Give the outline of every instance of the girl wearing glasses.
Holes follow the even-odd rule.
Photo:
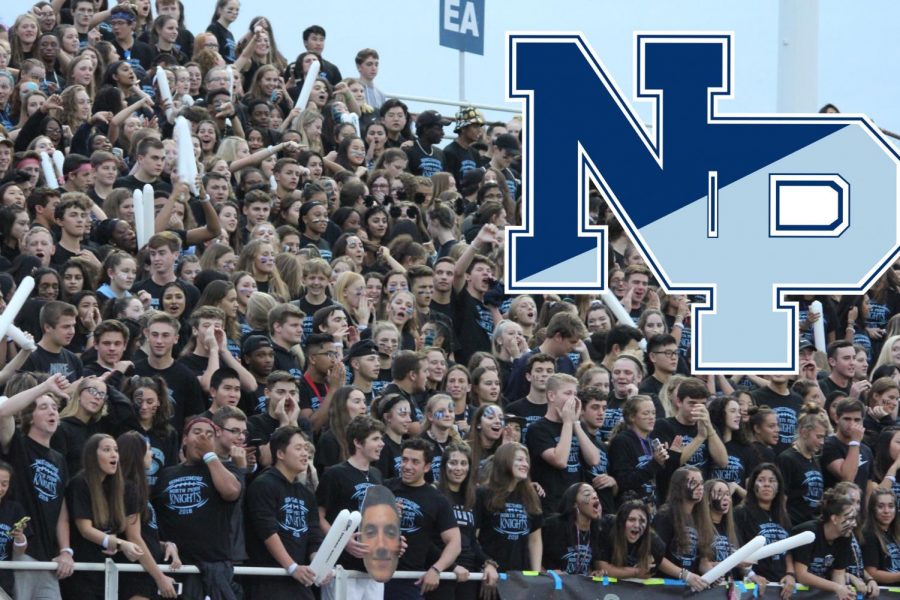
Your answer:
[[[69,401],[61,412],[59,428],[51,440],[51,447],[64,455],[70,473],[80,472],[82,465],[82,451],[88,438],[97,433],[104,433],[108,431],[114,431],[117,420],[110,416],[107,405],[107,384],[95,377],[84,377],[74,389]],[[127,417],[130,411],[129,407],[120,405],[117,414]]]

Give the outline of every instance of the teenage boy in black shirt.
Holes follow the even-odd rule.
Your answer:
[[[291,579],[280,577],[261,577],[254,588],[254,596],[271,600],[312,600],[313,596],[309,588],[313,584],[315,575],[309,567],[323,539],[318,516],[318,507],[314,494],[303,484],[297,481],[298,475],[307,471],[310,459],[307,440],[299,428],[289,426],[277,429],[271,437],[269,444],[273,459],[273,466],[254,479],[249,487],[246,500],[249,518],[248,547],[254,564],[269,567],[283,567],[291,575]]]
[[[863,417],[865,413],[865,406],[858,400],[845,398],[836,402],[835,411],[837,418],[837,427],[834,434],[826,439],[820,460],[826,489],[830,489],[841,481],[853,482],[863,490],[870,479],[871,471],[874,461],[872,450],[862,442],[865,431],[863,424]]]
[[[45,304],[40,311],[39,320],[43,335],[37,343],[37,349],[31,353],[20,370],[27,372],[34,372],[54,374],[63,374],[71,383],[83,377],[83,366],[79,357],[65,348],[70,344],[75,334],[75,325],[78,313],[75,306],[61,301],[52,301]]]
[[[571,375],[556,373],[547,380],[547,414],[530,426],[527,444],[531,460],[531,478],[544,488],[545,495],[542,499],[542,505],[545,513],[553,513],[567,487],[582,480],[583,472],[598,464],[600,460],[598,449],[586,434],[579,419],[581,411],[581,403],[577,396],[577,380]]]
[[[728,463],[728,455],[723,442],[711,423],[706,406],[709,393],[704,383],[696,379],[690,379],[680,384],[674,403],[676,410],[675,416],[658,420],[650,438],[659,438],[661,442],[668,444],[670,455],[666,474],[657,478],[661,498],[667,497],[668,481],[674,471],[685,465],[695,466],[703,471],[715,465],[723,469]],[[681,448],[673,444],[677,437],[681,437]]]
[[[526,438],[529,426],[544,417],[547,411],[547,399],[546,388],[547,380],[556,372],[556,365],[555,358],[549,354],[542,352],[529,355],[524,376],[529,385],[529,390],[526,396],[507,405],[506,414],[525,417],[526,423],[522,431],[523,444]]]
[[[373,465],[379,459],[384,443],[383,438],[384,424],[368,416],[357,416],[349,424],[346,432],[348,447],[353,448],[353,453],[345,462],[332,466],[320,475],[320,481],[316,494],[321,528],[325,535],[341,510],[361,511],[367,488],[383,483],[381,473]],[[384,594],[384,584],[370,579],[349,579],[347,590],[348,598],[371,600],[381,600]],[[347,545],[338,562],[344,569],[366,571],[362,560],[367,554],[370,548],[360,541],[357,533]],[[322,600],[334,600],[334,583],[322,587]]]
[[[149,277],[135,284],[132,290],[134,294],[142,290],[148,292],[151,297],[150,308],[159,309],[163,291],[167,284],[178,281],[175,271],[175,263],[182,249],[181,239],[174,233],[170,231],[164,231],[153,235],[148,241],[149,255],[150,262]],[[199,290],[191,284],[181,281],[180,286],[184,292],[187,305],[184,313],[189,313],[196,304],[200,296]]]
[[[342,344],[335,341],[331,334],[317,333],[307,337],[307,369],[299,384],[299,402],[302,416],[310,420],[314,431],[318,431],[326,424],[332,395],[338,389],[345,383],[345,370],[341,361]]]
[[[442,117],[440,113],[434,110],[426,110],[418,115],[416,122],[416,130],[417,138],[410,147],[404,149],[408,158],[407,170],[415,175],[429,178],[435,173],[445,171],[444,164],[444,153],[435,145],[441,143],[444,134],[443,126],[452,123],[449,119]]]
[[[271,342],[267,337],[260,335],[251,335],[244,340],[242,346],[242,363],[257,381],[257,388],[255,392],[243,392],[240,403],[242,409],[249,416],[266,413],[266,402],[265,391],[266,379],[274,369],[274,350]]]
[[[503,242],[498,228],[491,224],[485,224],[471,244],[467,247],[455,264],[453,288],[456,294],[452,297],[454,332],[459,348],[455,353],[457,361],[466,365],[471,355],[478,351],[492,352],[491,342],[495,321],[495,314],[483,302],[485,294],[491,287],[494,281],[495,265],[485,255],[477,254],[479,247],[489,252],[493,245]]]
[[[50,447],[50,440],[60,424],[56,397],[68,397],[69,383],[61,373],[51,376],[38,386],[30,376],[24,375],[19,383],[12,379],[7,385],[8,391],[21,387],[22,391],[10,397],[0,397],[0,446],[3,458],[13,466],[17,484],[12,486],[13,498],[21,504],[32,518],[29,525],[28,558],[39,561],[53,561],[59,563],[56,573],[44,571],[20,571],[16,576],[16,598],[59,597],[58,579],[69,577],[73,572],[74,552],[69,546],[70,523],[64,493],[69,478],[64,457]],[[16,415],[20,415],[20,429],[15,426]]]
[[[200,306],[192,312],[188,322],[192,330],[192,340],[193,348],[191,353],[183,355],[178,361],[188,367],[197,377],[202,388],[208,392],[212,375],[222,367],[228,367],[238,374],[243,390],[250,392],[257,390],[256,380],[229,351],[224,329],[225,315],[221,309],[213,306]]]
[[[194,418],[185,427],[183,440],[184,462],[178,466],[163,468],[150,496],[159,520],[161,537],[175,542],[186,564],[203,564],[204,573],[200,576],[189,576],[185,582],[183,595],[187,598],[218,597],[218,588],[210,588],[207,582],[214,581],[219,587],[233,586],[231,519],[234,503],[240,498],[242,486],[238,478],[223,464],[214,450],[215,425],[207,418]]]
[[[401,477],[387,481],[386,485],[402,505],[401,518],[401,532],[406,538],[408,548],[400,558],[398,566],[401,570],[425,571],[425,575],[416,580],[393,579],[385,584],[385,596],[392,598],[419,600],[425,594],[437,589],[440,583],[440,573],[452,567],[461,550],[460,532],[455,520],[448,500],[440,491],[425,482],[425,473],[431,469],[434,448],[430,442],[422,438],[414,438],[402,442]],[[434,546],[442,549],[436,561],[431,562]]]
[[[871,385],[866,378],[854,383],[855,365],[854,359],[856,351],[852,343],[846,340],[838,340],[828,345],[826,354],[830,370],[829,375],[818,382],[825,398],[834,391],[840,391],[853,398],[859,398],[861,392]]]
[[[529,382],[524,375],[530,356],[539,352],[550,355],[555,361],[555,372],[574,375],[576,371],[575,365],[569,355],[573,351],[582,354],[582,362],[589,362],[590,358],[583,340],[587,337],[588,333],[582,320],[571,313],[564,311],[552,316],[546,328],[545,340],[537,347],[528,351],[514,361],[504,389],[504,397],[510,400],[518,400],[527,394],[529,390]]]
[[[427,363],[422,354],[408,350],[402,350],[395,355],[391,369],[392,382],[383,388],[381,396],[383,397],[389,394],[398,393],[409,401],[412,420],[409,426],[408,433],[412,438],[421,434],[423,414],[420,408],[424,406],[428,372]]]
[[[129,190],[142,189],[144,185],[148,183],[152,185],[154,190],[164,192],[168,195],[172,193],[172,185],[160,178],[164,171],[165,159],[165,147],[159,139],[152,137],[148,137],[140,141],[136,150],[137,168],[133,174],[118,178],[115,182],[115,188],[123,187]]]
[[[274,370],[285,371],[298,380],[303,376],[302,366],[298,357],[292,350],[294,346],[299,345],[302,341],[304,312],[293,304],[282,303],[271,310],[268,315],[268,329],[274,352]]]
[[[248,420],[248,441],[254,445],[258,444],[260,453],[259,460],[261,466],[268,466],[273,462],[268,446],[268,442],[271,435],[278,427],[291,426],[299,426],[298,421],[300,417],[299,396],[297,381],[292,375],[284,371],[273,371],[267,379],[265,391],[267,402],[267,413],[255,415]]]
[[[180,327],[179,321],[170,315],[159,311],[150,311],[143,334],[147,347],[147,359],[135,362],[135,374],[144,377],[160,376],[165,380],[172,409],[172,415],[170,423],[178,433],[182,430],[186,418],[202,413],[206,407],[206,395],[203,391],[195,374],[187,367],[172,357],[172,350],[177,341]]]
[[[378,379],[380,368],[380,362],[377,347],[372,340],[360,340],[351,346],[345,359],[352,372],[352,384],[360,389],[365,394],[367,407],[370,407],[375,397],[373,382]]]

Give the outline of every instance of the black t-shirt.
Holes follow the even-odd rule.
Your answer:
[[[678,421],[675,416],[662,419],[658,419],[650,438],[659,438],[661,442],[670,444],[678,436],[682,436],[682,444],[685,449],[698,435],[698,428],[696,424],[686,425]],[[690,458],[687,459],[686,465],[694,466],[704,471],[710,463],[708,449],[708,441],[703,441]],[[679,453],[670,450],[670,455],[675,458],[675,463],[680,460]]]
[[[401,521],[401,533],[405,536],[408,546],[404,554],[400,557],[398,567],[402,570],[424,571],[430,566],[430,559],[437,558],[431,548],[443,548],[442,533],[457,527],[450,504],[446,497],[433,486],[426,483],[416,487],[406,485],[400,478],[385,481],[385,486],[393,492],[397,500],[402,504]]]
[[[610,443],[608,452],[609,460],[609,474],[616,480],[618,488],[618,497],[620,501],[627,495],[632,495],[649,503],[656,504],[658,499],[657,488],[657,475],[663,472],[664,467],[653,459],[651,440],[645,438],[641,438],[631,430],[626,430],[613,437]]]
[[[115,532],[109,523],[98,523],[93,516],[91,494],[83,472],[73,476],[66,489],[66,499],[70,520],[70,532],[73,549],[80,562],[104,562],[106,557],[103,553],[100,546],[82,537],[75,523],[77,519],[84,519],[92,522],[93,527],[109,534],[121,534],[124,529]]]
[[[414,175],[421,176],[429,178],[436,173],[445,171],[445,161],[443,151],[436,146],[431,146],[430,153],[426,152],[417,140],[411,146],[404,149],[406,153],[408,160],[407,170]]]
[[[201,356],[193,353],[180,357],[175,361],[185,367],[198,378],[204,374],[209,364],[209,356]]]
[[[579,440],[573,429],[566,468],[560,469],[547,463],[542,456],[545,450],[555,448],[560,439],[563,427],[562,423],[550,421],[544,417],[533,424],[530,428],[527,442],[531,463],[531,477],[533,481],[539,483],[544,489],[545,495],[542,499],[542,505],[547,515],[555,511],[562,496],[566,489],[573,484],[582,481],[584,470],[591,467],[583,461]]]
[[[39,561],[48,561],[57,556],[60,549],[57,538],[56,527],[58,519],[64,500],[65,491],[69,478],[64,457],[58,452],[42,445],[16,430],[11,440],[9,448],[5,450],[3,458],[11,464],[16,475],[16,484],[12,486],[13,499],[20,503],[27,514],[32,518],[29,525],[33,530],[29,538],[28,554]]]
[[[195,374],[186,366],[178,361],[173,362],[171,366],[162,370],[154,369],[146,359],[135,362],[135,374],[145,377],[159,375],[164,379],[167,385],[168,398],[172,408],[172,416],[170,423],[177,434],[182,431],[186,418],[203,413],[208,403],[208,395],[204,393]]]
[[[655,531],[666,546],[666,552],[665,557],[678,567],[697,573],[699,566],[699,534],[694,526],[685,526],[685,535],[683,536],[675,530],[673,517],[670,510],[661,510],[654,520],[653,526]]]
[[[545,529],[554,535],[543,536],[543,566],[547,569],[560,570],[568,574],[587,575],[592,571],[594,561],[599,560],[601,552],[601,538],[599,528],[595,527],[583,532],[576,529],[574,536],[570,530],[570,524],[567,519],[559,515],[553,515],[546,520]]]
[[[779,444],[775,447],[776,454],[788,448],[793,442],[796,436],[797,416],[803,402],[802,398],[797,394],[792,392],[785,396],[780,395],[768,388],[761,388],[750,393],[757,406],[767,405],[774,410],[777,416],[779,427]]]
[[[530,426],[546,415],[547,408],[547,404],[533,404],[526,396],[507,405],[505,410],[508,415],[520,416],[526,419],[525,425],[522,429],[522,441],[524,444],[527,439],[527,433]]]
[[[123,49],[115,38],[112,43],[119,55],[134,68],[139,79],[151,68],[156,53],[152,47],[135,39],[132,46],[127,50]]]
[[[742,443],[733,438],[724,444],[728,455],[728,464],[723,469],[710,461],[707,472],[709,478],[720,479],[728,483],[736,483],[744,488],[746,479],[758,463],[755,452],[749,444]]]
[[[25,372],[47,373],[51,375],[58,374],[64,374],[70,382],[74,382],[83,376],[83,365],[80,358],[65,348],[61,349],[59,353],[51,353],[39,345],[27,358],[20,371]]]
[[[735,528],[741,544],[746,544],[755,537],[761,535],[766,538],[766,543],[770,544],[787,538],[789,534],[787,530],[773,518],[771,514],[759,508],[742,505],[735,508],[734,515]],[[779,581],[786,574],[786,553],[781,553],[759,561],[753,568],[756,573],[770,581]]]
[[[665,556],[666,548],[659,536],[649,530],[645,535],[651,535],[650,549],[650,553],[652,557],[651,563],[658,567]],[[615,565],[629,568],[636,567],[640,561],[637,552],[640,545],[640,540],[633,544],[627,543],[625,557],[623,565]],[[599,553],[597,559],[608,563],[612,563],[612,556],[613,548],[611,543],[606,544],[601,544]]]
[[[452,174],[457,182],[461,182],[463,177],[467,172],[476,168],[484,161],[479,159],[477,153],[470,148],[463,148],[458,142],[454,141],[443,148],[445,170]]]
[[[486,556],[496,561],[499,565],[499,572],[528,570],[532,568],[528,548],[528,538],[530,534],[541,529],[543,525],[543,515],[528,513],[518,493],[514,492],[508,495],[502,511],[494,511],[487,507],[492,494],[488,488],[480,487],[476,493],[475,519],[479,542]]]
[[[272,346],[274,351],[274,366],[273,370],[279,370],[288,372],[299,382],[303,376],[303,372],[295,354],[288,350],[273,342]]]
[[[147,475],[148,485],[152,487],[156,482],[158,474],[162,468],[176,465],[178,461],[180,446],[179,441],[179,437],[175,430],[171,426],[163,433],[153,430],[146,430],[140,429],[139,431],[149,442],[152,459],[150,467],[147,471]]]
[[[205,31],[214,34],[218,42],[220,53],[227,63],[232,64],[236,59],[236,43],[233,34],[225,27],[217,21],[212,21]]]
[[[333,523],[340,511],[346,509],[353,511],[362,511],[362,505],[368,487],[382,483],[382,476],[378,469],[372,466],[365,472],[353,467],[349,462],[345,461],[327,469],[324,473],[320,474],[320,481],[316,493],[316,499],[318,506],[325,507],[325,520],[329,523]],[[353,570],[365,570],[362,560],[354,557],[344,550],[338,562],[346,569]]]
[[[0,505],[0,561],[13,561],[13,545],[14,539],[9,535],[15,523],[26,515],[24,508],[19,502],[11,499],[4,499]],[[0,573],[0,588],[5,590],[12,591],[14,583],[14,572],[5,570]],[[33,530],[30,524],[25,529],[26,538],[31,538]]]
[[[832,435],[825,440],[820,460],[824,481],[825,488],[829,489],[835,486],[840,480],[832,474],[828,467],[833,461],[846,459],[849,450],[849,446],[840,441],[836,436]],[[853,482],[864,491],[871,476],[871,470],[874,464],[874,457],[870,448],[866,444],[860,443],[857,474]]]
[[[313,329],[312,325],[315,312],[320,309],[336,304],[332,299],[328,297],[320,304],[313,304],[308,301],[305,295],[304,296],[292,302],[292,304],[300,308],[306,315],[303,320],[303,338],[305,339],[313,333]],[[310,240],[310,243],[316,244]],[[301,247],[304,245],[301,242]]]
[[[303,483],[288,481],[277,468],[269,468],[253,480],[248,489],[246,503],[248,522],[248,549],[255,564],[267,566],[280,566],[266,549],[264,543],[271,535],[277,534],[292,560],[300,564],[310,564],[311,554],[317,551],[323,538],[319,523],[318,506],[312,492]]]
[[[311,375],[311,371],[308,371],[301,379],[299,383],[299,398],[298,403],[301,410],[305,409],[314,411],[318,411],[323,401],[328,393],[328,387],[326,382],[318,382],[314,381]]]
[[[864,563],[867,566],[871,566],[883,571],[894,573],[900,573],[900,544],[898,544],[898,540],[893,538],[890,532],[885,532],[885,547],[886,551],[882,549],[882,545],[879,540],[877,535],[871,527],[867,527],[863,533],[863,543],[862,547]],[[873,527],[877,527],[877,524],[872,524]]]
[[[457,492],[447,491],[456,523],[461,535],[461,551],[455,563],[471,571],[476,571],[482,567],[485,560],[485,556],[476,538],[474,505],[470,508],[466,507],[463,491]]]
[[[209,467],[205,464],[192,465],[181,464],[162,470],[150,496],[156,509],[163,538],[176,543],[183,561],[187,564],[193,564],[197,561],[210,562],[232,561],[232,537],[231,518],[235,502],[224,500],[214,486]]]
[[[318,473],[322,473],[328,468],[341,462],[341,449],[336,434],[329,429],[322,433],[315,447],[314,465]]]
[[[790,517],[792,523],[797,524],[816,519],[820,511],[820,505],[824,491],[824,481],[817,456],[807,459],[794,448],[789,448],[777,456],[777,463],[783,475],[787,499],[787,505]]]
[[[146,505],[146,516],[144,510],[145,507],[139,505],[138,496],[138,492],[136,484],[126,480],[125,485],[125,501],[126,515],[139,514],[141,522],[141,536],[152,556],[157,563],[162,563],[164,554],[163,550],[160,544],[159,529],[155,508],[148,498]]]
[[[852,551],[849,537],[838,537],[830,543],[826,540],[822,524],[818,522],[808,522],[794,527],[792,534],[795,535],[807,531],[815,532],[815,542],[795,548],[792,552],[795,563],[801,563],[807,565],[809,573],[831,580],[831,573],[835,570],[845,570],[852,561]]]
[[[125,188],[132,191],[136,189],[142,189],[148,182],[144,182],[137,179],[135,175],[127,175],[116,179],[114,186],[116,188]],[[150,182],[155,192],[163,192],[168,195],[170,195],[172,190],[171,184],[161,179],[157,179],[156,181]]]
[[[85,423],[75,416],[62,418],[58,427],[51,440],[51,447],[65,457],[67,468],[70,473],[78,473],[82,466],[82,450],[89,437],[97,433],[113,433],[106,430],[100,420],[89,423]]]
[[[401,443],[396,442],[388,435],[383,435],[384,444],[378,460],[375,465],[384,477],[388,479],[400,476],[401,454]]]
[[[600,459],[599,463],[591,467],[586,467],[583,478],[586,482],[591,483],[596,476],[603,474],[609,474],[609,466],[608,445],[602,441],[599,430],[596,431],[592,434],[585,429],[588,437],[597,449]],[[615,498],[612,486],[595,490],[601,503],[602,510],[602,514],[607,515],[615,513]]]
[[[846,386],[842,387],[838,386],[830,377],[825,377],[818,380],[819,385],[822,392],[825,397],[836,391],[840,391],[849,396],[852,385],[852,382],[848,382]]]
[[[491,352],[491,337],[494,328],[493,315],[489,309],[480,301],[472,297],[464,287],[452,300],[454,312],[452,319],[454,324],[456,338],[460,345],[459,351],[455,353],[457,361],[461,364],[467,364],[472,355],[478,351]]]

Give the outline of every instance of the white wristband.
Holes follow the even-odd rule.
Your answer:
[[[105,535],[101,543],[101,547],[104,549],[108,549],[110,537],[109,535]]]
[[[214,452],[211,451],[206,453],[203,456],[203,461],[208,464],[219,459],[218,455]]]
[[[893,484],[897,483],[896,482],[896,478],[897,477],[888,475],[884,478],[888,480]]]
[[[295,562],[294,561],[287,569],[287,573],[292,576],[295,572],[297,569],[299,565]]]
[[[849,447],[858,447],[862,444],[858,441],[850,441],[848,444]]]
[[[21,548],[22,547],[26,547],[28,544],[27,540],[24,542],[20,543],[16,541],[13,542],[13,546]]]

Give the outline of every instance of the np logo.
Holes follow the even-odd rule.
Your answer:
[[[607,288],[606,226],[589,225],[586,194],[588,178],[594,181],[666,291],[704,295],[707,303],[693,305],[692,369],[696,372],[794,372],[797,367],[798,306],[784,298],[788,294],[862,293],[888,267],[898,246],[898,154],[866,116],[727,114],[718,101],[732,97],[734,53],[731,33],[636,33],[634,100],[650,104],[653,113],[649,134],[598,57],[578,33],[510,33],[507,38],[508,96],[524,101],[524,225],[507,229],[506,289],[511,293],[590,293]]]

